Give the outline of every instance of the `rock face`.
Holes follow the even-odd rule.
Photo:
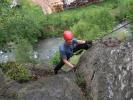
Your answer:
[[[0,84],[2,84],[2,83],[4,80],[4,76],[2,70],[0,68]],[[0,85],[0,86],[1,86],[2,85]]]
[[[56,75],[58,76],[55,76],[47,78],[41,79],[31,85],[28,85],[19,92],[19,99],[22,100],[84,100],[83,95],[82,97],[81,92],[79,88],[67,77],[65,77],[61,75]]]
[[[75,76],[73,72],[65,73],[61,73],[58,75],[51,75],[46,77],[42,77],[43,74],[41,72],[40,76],[41,76],[38,80],[34,81],[32,81],[25,83],[21,84],[11,80],[5,81],[4,80],[3,74],[1,70],[0,73],[0,100],[85,100],[83,94],[82,96],[82,91],[80,89],[76,84],[74,81]],[[38,73],[38,68],[37,71]],[[39,71],[40,73],[40,70]]]
[[[28,82],[23,83],[19,83],[6,77],[0,69],[0,100],[37,100],[84,100],[84,95],[83,97],[82,92],[75,82],[75,74],[72,72],[64,73],[66,72],[59,72],[59,74],[57,75],[53,75],[52,69],[46,64],[39,65],[33,66],[32,64],[28,64],[27,66],[28,70],[34,75],[38,77],[37,78],[36,80],[32,80]]]
[[[128,41],[130,42],[123,43],[115,47],[108,47],[101,42],[98,43],[86,52],[81,58],[78,64],[78,74],[79,72],[82,73],[84,75],[87,85],[87,90],[90,90],[91,87],[91,93],[93,100],[133,100],[133,41]]]
[[[1,70],[0,68],[0,100],[16,100],[17,99],[17,95],[18,91],[22,88],[22,85],[14,81],[9,79],[10,78],[5,77],[2,71]]]

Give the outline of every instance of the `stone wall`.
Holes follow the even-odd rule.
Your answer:
[[[63,10],[63,2],[60,0],[32,0],[33,2],[40,6],[45,14],[50,14],[54,12],[58,12]]]
[[[89,3],[94,3],[102,1],[103,0],[32,0],[32,1],[40,6],[41,6],[42,9],[45,14],[50,14],[54,12],[59,12],[64,10],[65,9],[73,8],[76,7],[85,5]]]

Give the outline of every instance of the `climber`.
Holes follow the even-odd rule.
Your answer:
[[[56,66],[54,69],[54,73],[57,74],[60,69],[61,69],[64,64],[68,65],[71,69],[72,68],[73,71],[74,69],[75,71],[76,67],[75,65],[70,63],[69,60],[69,58],[73,56],[73,53],[79,50],[84,49],[86,50],[90,48],[91,46],[92,48],[92,41],[76,40],[78,39],[74,38],[73,33],[70,31],[64,31],[63,35],[65,42],[61,45],[59,47],[60,57],[60,61]]]

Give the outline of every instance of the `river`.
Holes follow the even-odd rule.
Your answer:
[[[46,60],[46,61],[50,59],[58,49],[59,46],[62,42],[63,44],[63,39],[59,38],[47,38],[49,39],[40,40],[34,47],[34,58],[40,60]],[[15,61],[15,54],[13,50],[12,51],[8,51],[4,52],[1,50],[0,51],[0,62]]]

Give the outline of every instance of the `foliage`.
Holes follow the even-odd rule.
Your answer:
[[[1,45],[11,41],[15,42],[17,39],[17,38],[21,37],[28,40],[29,42],[33,44],[33,43],[37,42],[38,38],[39,37],[40,37],[42,32],[43,26],[42,27],[43,16],[44,16],[40,9],[41,8],[39,8],[35,6],[24,5],[20,5],[20,7],[19,8],[15,8],[15,7],[11,9],[10,7],[10,3],[9,3],[4,0],[1,6],[1,11],[0,22],[1,20],[0,27],[0,41]]]
[[[38,38],[46,38],[50,36],[58,36],[62,35],[62,32],[67,29],[72,29],[78,37],[86,39],[93,39],[98,36],[100,35],[101,36],[106,32],[112,29],[112,27],[114,24],[114,19],[112,15],[110,13],[111,10],[116,8],[119,7],[121,11],[119,16],[120,18],[121,19],[126,16],[126,18],[132,19],[133,18],[132,14],[132,0],[104,0],[104,2],[100,4],[94,5],[90,5],[88,6],[65,11],[60,13],[56,13],[49,15],[45,16],[39,7],[36,6],[32,4],[30,6],[27,0],[20,1],[20,8],[12,8],[11,10],[9,0],[1,0],[0,6],[1,6],[0,10],[1,14],[0,19],[1,23],[0,24],[0,45],[12,41],[16,41],[18,37],[21,37],[28,40],[31,44],[33,44],[38,41]]]
[[[58,50],[50,60],[50,63],[54,65],[57,65],[59,63],[60,59],[59,60],[60,56],[59,52]]]
[[[121,16],[131,20],[133,20],[133,1],[131,0],[121,0],[123,1],[120,0],[120,5],[119,3],[120,7],[119,5],[120,13]]]
[[[33,50],[32,46],[27,40],[23,39],[18,39],[15,52],[16,54],[16,61],[19,63],[25,63],[32,62],[34,60],[33,55]]]
[[[112,29],[114,22],[113,24],[114,20],[114,19],[107,10],[103,8],[99,8],[98,10],[92,11],[94,10],[85,13],[83,14],[83,18],[76,24],[71,28],[73,30],[76,35],[77,36],[78,36],[85,39],[94,39],[100,35],[100,36],[104,34],[110,30]]]
[[[27,69],[22,65],[15,62],[6,62],[8,63],[4,63],[0,64],[0,67],[4,73],[12,79],[16,80],[17,81],[28,81],[30,79],[30,75],[28,69]]]
[[[120,16],[124,19],[128,20],[132,20],[133,22],[133,0],[122,0],[124,1],[120,1],[119,8],[120,12]],[[131,31],[133,35],[133,24],[131,24]]]
[[[88,6],[65,11],[60,13],[56,13],[49,15],[45,16],[39,7],[36,6],[32,4],[30,6],[27,1],[28,0],[24,0],[20,2],[21,6],[20,8],[16,8],[10,9],[10,4],[6,1],[8,0],[1,0],[2,4],[6,4],[1,6],[2,12],[0,19],[1,23],[0,24],[0,41],[1,45],[4,43],[12,41],[16,41],[18,37],[21,37],[28,40],[31,44],[33,44],[38,41],[38,38],[46,38],[50,36],[58,36],[62,35],[62,32],[67,29],[72,29],[78,37],[86,39],[93,39],[98,36],[103,34],[111,29],[114,24],[114,20],[112,15],[111,17],[110,10],[114,8],[114,4],[118,4],[119,0],[114,0],[116,1],[110,0],[104,0],[104,2],[100,4],[94,5],[90,5]],[[132,0],[127,0],[130,1]]]

